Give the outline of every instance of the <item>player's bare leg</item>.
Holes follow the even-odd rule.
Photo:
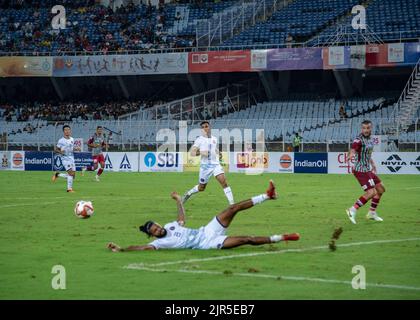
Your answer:
[[[68,176],[67,177],[67,192],[72,192],[70,193],[74,192],[72,186],[73,188],[73,181],[75,178],[75,171],[69,170],[67,172]]]
[[[222,249],[229,249],[244,245],[251,245],[255,246],[273,243],[276,243],[282,241],[295,241],[299,240],[300,236],[298,233],[291,233],[293,234],[274,235],[270,237],[265,237],[243,236],[237,236],[229,237],[224,241]]]
[[[72,188],[74,177],[75,179],[75,172],[71,170],[69,170],[65,173],[63,173],[57,172],[53,175],[52,180],[54,183],[58,177],[59,177],[63,178],[67,180],[67,192],[74,192]]]
[[[100,167],[95,177],[96,181],[98,181],[99,183],[100,179],[99,178],[100,176],[103,172],[105,167],[105,163],[103,162],[98,163],[100,164]]]
[[[382,196],[385,191],[385,189],[381,182],[375,185],[376,195],[372,198],[371,202],[371,206],[367,215],[366,218],[372,220],[378,221],[380,222],[384,220],[380,217],[379,217],[376,211],[376,209],[379,204],[380,200]]]
[[[98,166],[98,163],[96,162],[95,161],[93,165],[86,166],[82,168],[82,170],[81,175],[84,176],[84,173],[87,171],[96,171]]]
[[[277,195],[273,181],[270,180],[269,184],[269,188],[267,190],[265,194],[259,195],[247,200],[242,201],[238,203],[231,205],[217,216],[218,221],[226,228],[229,226],[236,214],[240,211],[248,209],[254,206],[267,200],[271,199],[273,200],[277,198]]]
[[[184,204],[193,194],[204,191],[206,187],[207,184],[201,184],[201,183],[195,186],[184,194],[182,198],[182,203]]]
[[[350,220],[353,224],[356,224],[356,219],[355,221],[357,210],[364,205],[371,199],[376,196],[377,193],[375,187],[371,189],[367,190],[355,203],[351,208],[345,210]]]
[[[231,205],[235,203],[234,201],[233,194],[231,189],[228,185],[224,173],[221,173],[215,177],[218,182],[219,182],[223,189],[226,197],[228,200],[229,204],[231,204]]]

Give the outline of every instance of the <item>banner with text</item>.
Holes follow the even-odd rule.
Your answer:
[[[183,172],[183,154],[176,152],[140,152],[140,164],[139,168],[140,172]]]
[[[15,56],[8,57],[0,57],[0,77],[48,77],[52,75],[52,57],[37,57]]]
[[[378,174],[420,174],[420,153],[412,152],[373,152],[372,157],[376,165]],[[330,152],[328,155],[328,173],[341,174],[348,174],[352,173],[352,169],[354,166],[354,158],[349,159],[347,152]]]
[[[219,51],[199,52],[189,53],[189,64],[188,62],[189,73],[199,73],[222,72],[244,72],[251,71],[251,50],[234,50],[232,51]]]
[[[53,76],[57,77],[80,76],[95,76],[118,75],[142,75],[165,74],[184,74],[188,73],[188,53],[164,53],[160,54],[147,54],[125,55],[80,56],[66,56],[54,57]]]

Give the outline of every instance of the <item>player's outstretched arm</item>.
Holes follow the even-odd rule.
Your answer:
[[[178,213],[178,217],[177,220],[180,226],[181,224],[181,226],[185,225],[185,210],[183,206],[181,196],[175,191],[171,193],[171,197],[177,202]]]
[[[156,248],[150,245],[145,245],[135,246],[135,245],[127,247],[128,248],[122,248],[116,244],[112,243],[108,243],[107,248],[113,252],[135,251],[154,250]]]

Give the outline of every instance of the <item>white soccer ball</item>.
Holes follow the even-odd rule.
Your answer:
[[[75,215],[79,218],[86,219],[92,216],[94,212],[94,210],[93,205],[91,201],[85,201],[81,200],[76,203],[74,210]]]

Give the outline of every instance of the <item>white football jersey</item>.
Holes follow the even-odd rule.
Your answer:
[[[183,227],[179,225],[177,221],[169,223],[164,226],[167,232],[166,236],[162,238],[158,238],[149,244],[158,249],[174,249],[178,248],[195,249],[199,248],[200,243],[205,239],[205,235],[201,228],[199,229],[192,229]]]
[[[71,136],[68,140],[64,137],[58,140],[57,147],[58,148],[64,151],[64,154],[61,155],[62,160],[69,161],[75,160],[74,159],[74,140]]]
[[[195,141],[193,145],[193,147],[199,148],[200,152],[206,151],[208,152],[208,156],[201,155],[201,166],[213,165],[217,165],[220,164],[219,160],[219,156],[216,152],[218,149],[218,141],[216,137],[212,136],[210,138],[202,136],[199,136]]]

